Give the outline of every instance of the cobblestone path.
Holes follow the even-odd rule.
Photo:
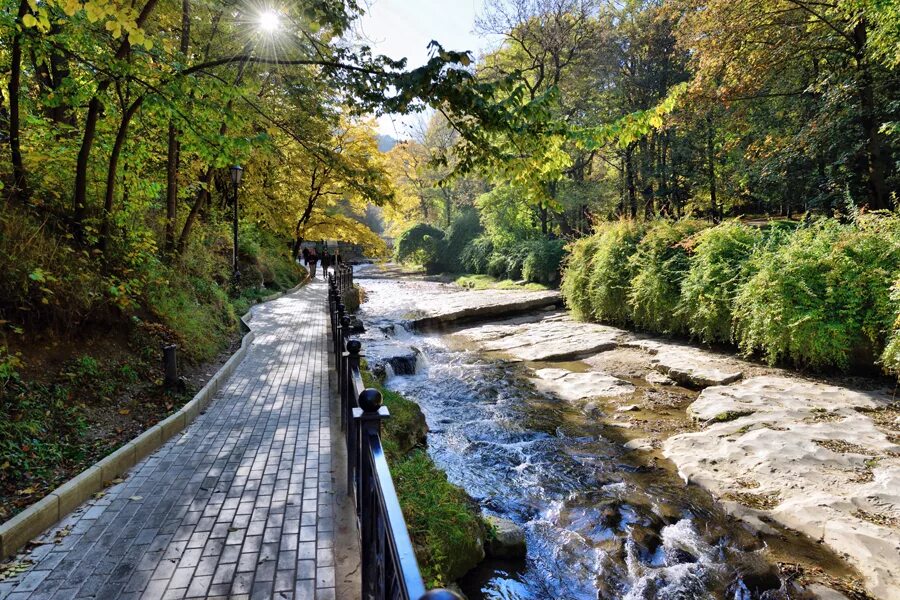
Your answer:
[[[227,598],[328,599],[335,598],[333,486],[327,362],[326,286],[318,281],[292,294],[256,307],[250,323],[257,335],[247,355],[203,416],[134,468],[124,481],[105,491],[105,495],[80,507],[47,534],[29,556],[35,565],[12,581],[0,582],[0,599],[18,600],[94,598],[111,599]]]

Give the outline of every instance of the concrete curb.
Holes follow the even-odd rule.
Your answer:
[[[0,560],[13,556],[32,539],[38,537],[116,478],[125,475],[128,470],[161,447],[164,443],[191,423],[204,411],[247,353],[255,338],[255,334],[249,326],[252,315],[252,309],[240,319],[242,329],[247,332],[243,337],[240,347],[193,398],[179,410],[65,483],[0,526]],[[267,302],[296,291],[308,283],[308,278],[292,289],[266,297],[262,301]]]

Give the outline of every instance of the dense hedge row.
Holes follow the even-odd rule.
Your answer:
[[[419,264],[430,273],[459,273],[486,274],[501,279],[525,280],[546,285],[555,285],[559,283],[561,262],[565,253],[563,240],[527,239],[498,245],[483,231],[477,213],[470,211],[461,214],[445,232],[433,226],[421,223],[413,225],[398,237],[394,257],[398,262]]]
[[[710,227],[698,221],[661,221],[645,225],[626,221],[602,224],[593,236],[572,243],[562,283],[563,296],[577,317],[622,325],[631,325],[658,333],[687,335],[707,343],[735,343],[747,355],[761,355],[771,363],[787,363],[800,367],[847,370],[853,366],[878,363],[888,372],[900,373],[900,219],[892,215],[867,214],[845,224],[828,218],[804,225],[774,224],[761,228],[734,221]]]

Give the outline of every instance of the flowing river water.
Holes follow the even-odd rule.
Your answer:
[[[528,551],[526,561],[486,561],[459,582],[469,599],[684,599],[707,598],[745,600],[813,597],[791,583],[789,564],[827,579],[851,575],[842,562],[808,539],[786,534],[758,537],[727,516],[705,491],[682,483],[671,464],[655,452],[628,452],[618,429],[599,416],[537,390],[529,383],[527,370],[549,364],[517,363],[480,352],[452,332],[420,334],[405,328],[413,301],[441,303],[443,284],[407,279],[359,278],[368,296],[359,313],[368,331],[360,336],[370,361],[380,359],[393,342],[413,346],[420,352],[414,374],[388,376],[387,385],[419,403],[429,425],[428,451],[450,479],[478,502],[484,512],[511,520],[525,528]],[[689,428],[683,409],[698,392],[670,386],[662,415]],[[653,393],[645,381],[634,379],[638,394]],[[565,363],[569,370],[585,369],[582,363]]]

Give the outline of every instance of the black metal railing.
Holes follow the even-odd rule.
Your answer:
[[[334,275],[329,275],[328,309],[330,315],[333,347],[340,399],[341,428],[345,435],[348,459],[348,493],[355,498],[361,557],[362,599],[367,600],[461,600],[459,595],[449,590],[439,589],[426,592],[381,442],[381,423],[390,416],[379,390],[364,387],[360,369],[362,343],[349,337],[350,320],[342,300],[344,292],[352,287],[352,269],[339,264]]]
[[[351,266],[341,263],[337,263],[334,268],[334,272],[333,276],[337,287],[339,301],[344,299],[344,294],[353,288],[353,270]]]

